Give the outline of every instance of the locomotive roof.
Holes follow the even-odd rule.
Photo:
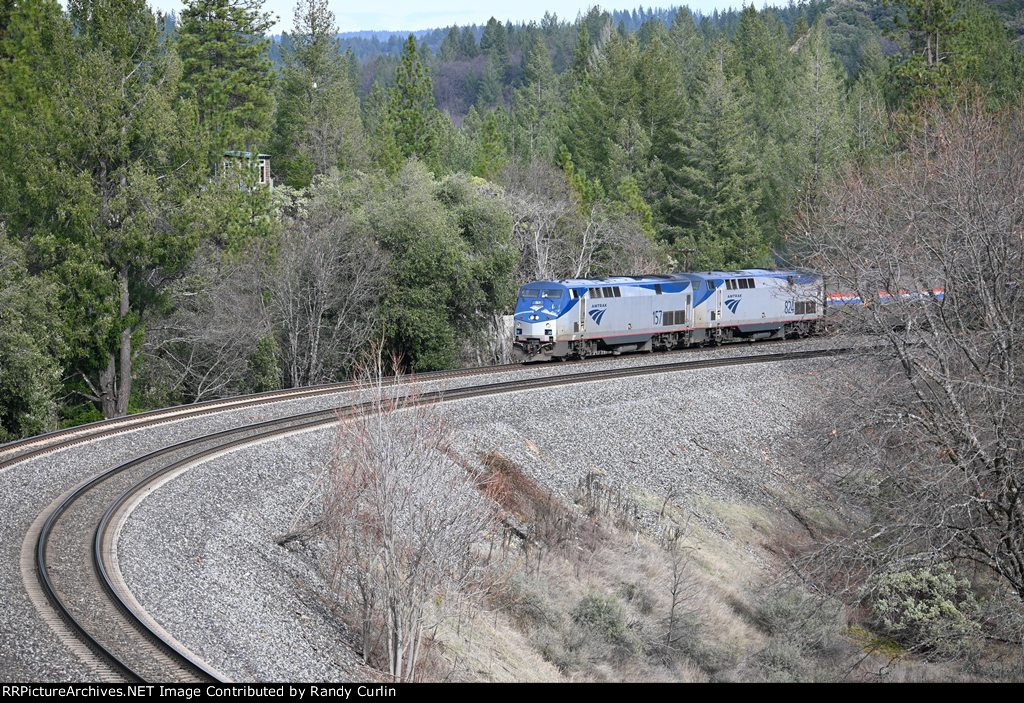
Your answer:
[[[525,285],[554,284],[569,287],[594,287],[604,285],[641,284],[654,284],[678,281],[711,280],[757,277],[784,278],[793,277],[800,283],[805,283],[819,279],[818,274],[809,271],[789,270],[745,269],[730,271],[683,272],[661,275],[629,276],[612,276],[597,278],[579,279],[535,280]]]

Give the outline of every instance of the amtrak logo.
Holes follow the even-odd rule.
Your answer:
[[[606,312],[606,309],[598,309],[597,308],[589,310],[589,314],[596,324],[600,325],[603,318]]]
[[[736,314],[737,309],[740,302],[740,298],[734,298],[725,301],[725,305],[728,307],[732,314]]]

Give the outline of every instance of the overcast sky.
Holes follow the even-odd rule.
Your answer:
[[[474,0],[444,0],[432,3],[413,0],[386,0],[375,2],[353,2],[349,0],[330,0],[330,7],[335,14],[340,31],[377,30],[415,30],[459,24],[485,23],[492,15],[501,20],[521,21],[540,20],[546,11],[554,12],[561,18],[571,21],[593,4],[599,4],[606,9],[633,9],[641,4],[645,7],[666,7],[687,3],[692,10],[708,12],[716,8],[721,9],[741,6],[744,0],[698,0],[657,3],[650,0],[616,1],[600,3],[569,0],[520,0],[516,2],[487,4]],[[295,0],[267,0],[264,7],[281,20],[273,32],[288,31],[291,27]],[[182,0],[149,0],[152,7],[164,11],[181,10]],[[763,0],[757,0],[758,7],[762,6]],[[376,6],[368,9],[367,4]]]

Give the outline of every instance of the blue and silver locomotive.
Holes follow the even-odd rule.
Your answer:
[[[514,317],[514,348],[522,361],[579,358],[597,354],[674,349],[698,345],[804,336],[821,330],[824,316],[824,287],[820,274],[804,271],[775,271],[751,269],[737,271],[536,281],[521,287]]]

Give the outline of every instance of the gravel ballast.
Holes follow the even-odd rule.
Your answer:
[[[135,508],[119,541],[120,562],[128,585],[157,621],[207,662],[238,680],[348,680],[363,677],[358,659],[343,642],[344,633],[323,597],[320,576],[305,555],[277,545],[277,538],[291,530],[330,453],[334,431],[327,428],[244,448],[203,463],[163,485]],[[472,461],[489,452],[500,452],[548,489],[570,497],[583,477],[598,472],[606,482],[633,493],[658,497],[669,494],[714,529],[714,516],[700,510],[709,501],[775,504],[772,484],[793,484],[786,475],[788,452],[784,439],[796,430],[795,417],[814,410],[820,375],[835,360],[820,359],[707,369],[512,393],[447,403],[444,408],[456,428],[456,450]],[[678,355],[634,356],[587,362],[585,368],[779,352],[828,346],[827,339],[798,344],[745,346]],[[527,368],[529,374],[567,373],[569,364]]]

